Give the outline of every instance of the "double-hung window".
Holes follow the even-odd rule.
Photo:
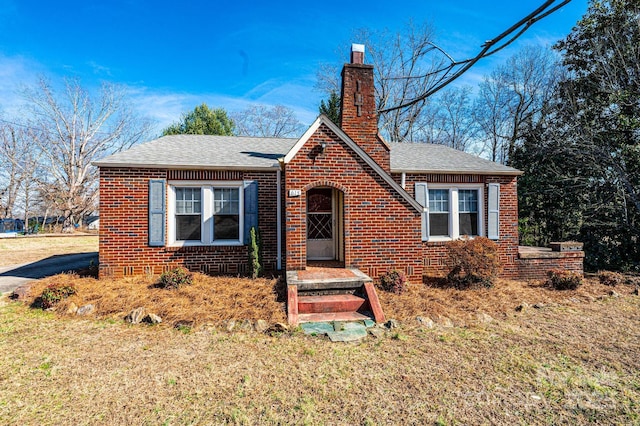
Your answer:
[[[244,199],[243,182],[229,181],[194,182],[188,181],[169,182],[168,212],[168,230],[169,244],[174,245],[239,245],[243,243],[244,233],[244,219],[243,215],[244,205]]]
[[[433,241],[455,239],[465,236],[476,236],[483,235],[483,184],[466,184],[452,185],[417,183],[415,187],[417,200],[425,207],[424,225],[428,231],[423,234],[423,239]]]
[[[475,189],[458,189],[458,215],[459,235],[478,236],[479,222],[479,214],[478,196],[479,190]]]
[[[202,215],[201,211],[202,209],[202,192],[200,187],[175,187],[175,241],[201,241]]]
[[[450,191],[447,189],[433,189],[429,191],[429,212],[430,232],[430,236],[449,236],[450,210]]]
[[[213,188],[214,204],[213,212],[214,218],[214,240],[239,240],[240,236],[240,192],[239,188]]]

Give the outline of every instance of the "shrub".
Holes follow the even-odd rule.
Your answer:
[[[259,277],[262,271],[261,258],[261,242],[258,231],[255,227],[251,227],[250,232],[249,259],[249,270],[251,278],[255,279]]]
[[[159,287],[167,289],[177,289],[182,286],[187,285],[191,285],[193,282],[193,276],[188,270],[184,268],[178,267],[164,273],[160,277],[158,284]]]
[[[577,272],[559,269],[554,269],[547,272],[548,278],[546,284],[557,290],[573,290],[582,285],[582,275]]]
[[[615,286],[622,283],[624,281],[624,277],[620,274],[615,272],[607,271],[601,271],[598,273],[598,277],[601,284],[609,286]]]
[[[53,283],[47,286],[43,291],[40,297],[41,305],[43,309],[47,309],[52,307],[60,301],[76,293],[77,291],[75,286],[70,284]]]
[[[494,284],[495,279],[501,270],[501,265],[498,253],[498,248],[496,243],[485,237],[476,237],[472,239],[466,238],[447,243],[448,259],[448,264],[452,267],[447,277],[450,283],[459,288],[467,288],[473,285],[480,284],[486,287],[490,287]]]
[[[396,294],[402,294],[406,289],[406,277],[404,273],[395,269],[389,271],[380,277],[380,285],[383,290],[389,292]]]

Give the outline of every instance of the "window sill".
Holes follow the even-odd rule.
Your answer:
[[[463,235],[465,236],[460,236],[453,238],[454,237],[442,236],[437,236],[429,237],[429,239],[425,242],[445,242],[464,239],[464,238],[473,239],[479,236],[475,235],[477,236],[473,236]]]
[[[184,241],[172,242],[168,244],[168,247],[210,247],[233,246],[242,246],[246,245],[239,241],[231,240],[224,240],[220,241],[216,241],[212,243],[207,244],[200,242],[190,242]]]

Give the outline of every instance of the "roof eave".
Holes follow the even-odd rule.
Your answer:
[[[242,166],[238,165],[228,166],[213,166],[181,164],[173,164],[169,165],[161,164],[122,163],[104,163],[99,161],[91,163],[95,166],[102,168],[135,168],[156,169],[179,170],[192,170],[196,169],[201,170],[212,170],[225,171],[229,170],[236,171],[274,171],[280,168],[280,163],[276,162],[268,166]]]
[[[426,174],[463,174],[472,175],[497,176],[519,176],[525,173],[519,170],[507,171],[509,170],[501,171],[473,170],[427,170],[423,169],[419,170],[413,169],[397,169],[392,168],[390,173],[403,173]]]

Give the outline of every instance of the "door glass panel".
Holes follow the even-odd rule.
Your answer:
[[[333,236],[332,203],[332,188],[313,188],[307,192],[307,237],[310,239],[316,239],[331,240]]]
[[[331,213],[332,209],[332,189],[328,188],[315,188],[308,191],[308,202],[307,211],[311,213],[317,213],[321,212],[326,213]]]

